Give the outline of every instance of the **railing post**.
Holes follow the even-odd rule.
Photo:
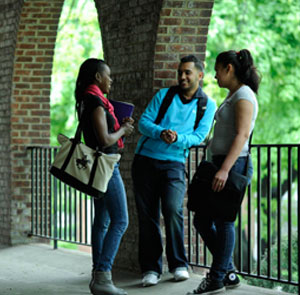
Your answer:
[[[297,150],[297,234],[298,232],[297,238],[298,252],[297,250],[298,256],[298,294],[300,294],[300,241],[299,237],[300,227],[300,203],[299,199],[300,195],[300,149],[298,145]]]
[[[192,241],[192,236],[191,232],[192,224],[192,216],[191,212],[188,212],[188,261],[192,261],[192,245],[191,247]],[[191,162],[192,164],[192,154],[190,151],[188,158],[188,164],[187,162],[188,168],[187,176],[188,180],[188,184],[190,183],[191,179],[191,175],[192,167]]]
[[[292,230],[292,149],[290,146],[288,149],[288,230],[288,276],[288,280],[292,282],[292,237],[293,239]]]
[[[57,193],[57,180],[54,176],[54,205],[53,211],[54,217],[53,216],[54,222],[54,249],[57,249],[58,247],[58,231],[57,224],[58,220],[57,216],[58,212],[57,207],[58,198]],[[56,150],[54,150],[54,158],[56,154]],[[52,199],[52,196],[51,197]]]
[[[281,147],[277,147],[277,277],[279,281],[281,278],[281,239],[282,241],[281,234],[281,197],[282,193],[281,186]]]
[[[271,151],[271,147],[268,147],[267,150],[267,201],[267,262],[268,260],[267,269],[267,274],[268,278],[270,278],[272,274],[272,266],[271,268],[272,262],[272,253],[271,230],[271,226],[272,222],[271,217],[272,217],[271,213],[271,208],[272,188],[272,170]]]
[[[57,216],[58,212],[57,207],[57,180],[58,179],[54,178],[54,219],[54,249],[56,249],[58,248],[57,237],[58,233],[57,224]]]
[[[34,148],[32,148],[31,151],[31,235],[33,235],[34,231]]]
[[[262,250],[261,243],[261,203],[261,176],[261,149],[259,146],[257,149],[257,273],[259,277],[261,274],[261,261],[262,253],[261,248]]]

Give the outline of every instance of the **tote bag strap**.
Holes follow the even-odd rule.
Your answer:
[[[75,149],[77,144],[81,142],[82,130],[82,120],[79,120],[79,122],[76,129],[75,136],[71,139],[72,145],[64,162],[61,168],[62,171],[64,171],[69,163],[71,159],[73,153]]]
[[[77,143],[81,142],[82,135],[83,131],[83,122],[85,118],[87,115],[85,111],[84,103],[83,99],[81,102],[80,100],[80,105],[79,107],[80,111],[80,115],[78,117],[78,123],[75,134],[74,139],[75,142]]]
[[[64,171],[69,163],[70,161],[77,144],[80,143],[81,140],[82,126],[80,121],[79,123],[76,130],[75,137],[72,139],[70,139],[72,143],[72,144],[68,153],[67,157],[66,157],[64,162],[61,168],[62,171]]]
[[[78,123],[74,138],[75,142],[78,143],[81,141],[82,131],[82,125],[83,125],[82,121],[78,121],[80,122]]]

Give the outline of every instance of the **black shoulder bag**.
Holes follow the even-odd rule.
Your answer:
[[[214,192],[212,189],[212,182],[215,175],[219,168],[211,162],[206,160],[202,160],[196,170],[191,182],[188,187],[188,197],[187,208],[191,211],[196,212],[204,218],[219,218],[228,221],[235,221],[245,194],[248,183],[248,179],[246,175],[241,174],[231,170],[225,185],[223,189],[219,192]],[[252,137],[251,133],[249,143],[249,147],[245,172],[247,174],[250,152],[250,146]]]

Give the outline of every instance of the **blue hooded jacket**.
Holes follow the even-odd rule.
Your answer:
[[[194,126],[197,112],[197,99],[203,96],[200,86],[191,100],[187,100],[178,94],[175,95],[171,103],[164,116],[159,124],[154,123],[163,100],[169,88],[162,89],[156,93],[139,120],[139,131],[143,134],[137,143],[136,154],[143,155],[154,159],[175,161],[185,163],[186,158],[188,155],[190,147],[198,145],[205,139],[212,125],[216,108],[216,103],[210,98],[208,98],[206,109],[204,114],[196,130],[194,130]],[[166,129],[170,129],[177,132],[177,141],[169,145],[160,138],[161,132]]]

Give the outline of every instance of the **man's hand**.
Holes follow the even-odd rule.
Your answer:
[[[164,130],[161,132],[161,136],[160,136],[162,140],[168,144],[170,144],[176,141],[177,139],[177,132],[175,131],[173,131],[169,129],[168,130]]]

